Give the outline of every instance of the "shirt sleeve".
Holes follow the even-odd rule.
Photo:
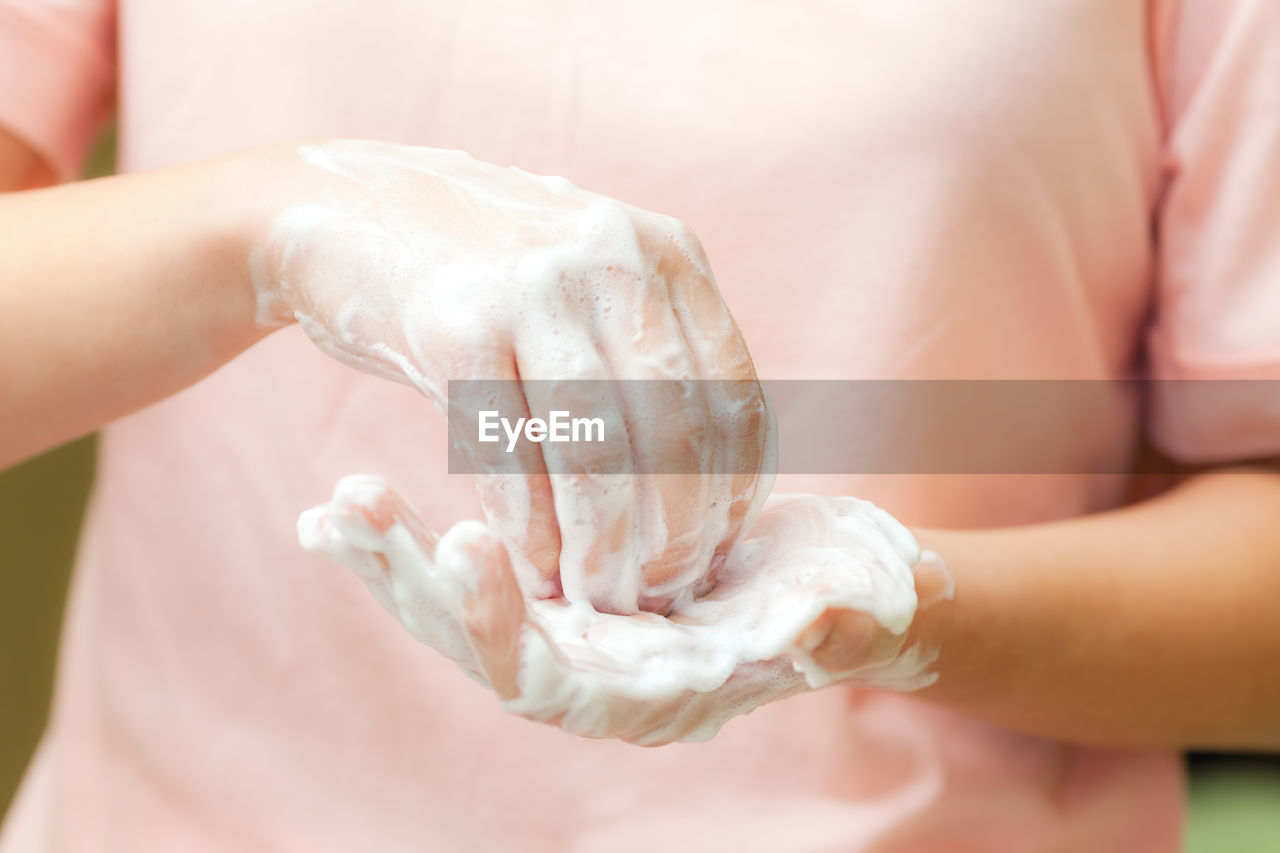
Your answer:
[[[112,108],[115,74],[115,0],[0,0],[0,124],[33,146],[62,181],[78,176],[91,143]]]
[[[1154,442],[1171,456],[1189,462],[1219,462],[1280,455],[1280,3],[1275,0],[1170,0],[1165,24],[1157,34],[1156,67],[1166,125],[1165,146],[1166,183],[1157,215],[1158,269],[1153,320],[1147,340],[1147,358],[1152,378],[1150,428]]]

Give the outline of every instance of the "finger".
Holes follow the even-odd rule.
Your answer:
[[[711,501],[714,442],[710,409],[702,383],[696,382],[697,370],[681,329],[672,312],[666,282],[659,276],[647,283],[624,271],[611,271],[600,284],[601,291],[616,295],[596,307],[595,330],[605,364],[617,383],[619,398],[636,461],[639,521],[644,551],[640,554],[643,585],[640,608],[665,613],[684,590],[690,590],[707,569],[721,529],[706,530]],[[720,520],[728,516],[725,512],[711,514]]]
[[[342,542],[330,548],[368,571],[375,565],[379,568],[371,575],[361,574],[384,607],[394,614],[412,636],[440,652],[474,675],[479,673],[463,622],[463,599],[476,581],[456,572],[441,572],[435,562],[438,538],[427,530],[411,507],[376,476],[351,476],[338,481],[326,510],[332,536],[341,537]]]
[[[303,547],[323,554],[361,578],[382,607],[399,618],[401,613],[384,540],[388,530],[398,517],[403,517],[405,530],[409,535],[406,546],[413,556],[423,560],[434,549],[434,535],[424,528],[413,512],[378,477],[359,475],[344,478],[337,483],[330,502],[301,514],[298,524],[299,539]],[[362,520],[358,525],[352,521],[352,514]]]
[[[541,453],[535,444],[520,440],[512,446],[502,428],[488,429],[485,437],[497,440],[480,440],[480,412],[498,413],[490,418],[505,418],[509,424],[530,416],[512,355],[493,362],[485,379],[450,381],[449,415],[451,438],[473,472],[486,518],[505,543],[515,570],[531,596],[550,598],[562,594],[559,579],[560,535],[554,507],[552,488]]]
[[[627,613],[636,611],[640,588],[639,539],[636,520],[636,477],[630,440],[615,388],[585,327],[569,324],[553,329],[530,325],[519,331],[517,339],[517,363],[530,416],[549,422],[553,412],[588,413],[603,424],[601,440],[542,441],[538,446],[550,477],[554,507],[560,534],[560,578],[565,597],[574,603],[588,603],[607,612]]]
[[[472,587],[462,601],[463,624],[475,655],[475,660],[486,679],[500,699],[511,700],[520,697],[521,645],[526,622],[525,602],[512,568],[508,553],[501,540],[477,522],[463,522],[450,529],[441,540],[436,555],[438,570],[465,578]]]
[[[323,555],[364,579],[381,579],[384,574],[384,567],[370,553],[354,546],[336,529],[330,518],[330,505],[326,503],[307,510],[300,515],[296,526],[300,544],[307,550]]]
[[[391,545],[400,546],[417,556],[429,558],[435,548],[437,537],[426,528],[415,511],[381,478],[372,475],[351,475],[338,480],[329,506],[331,523],[352,545],[370,552],[385,553]]]
[[[299,516],[297,527],[300,544],[306,549],[324,556],[356,575],[364,582],[380,606],[393,616],[399,616],[399,609],[388,582],[388,573],[385,559],[352,545],[333,525],[329,516],[329,503],[307,510]]]
[[[719,292],[700,242],[689,228],[677,220],[666,219],[666,232],[654,235],[658,273],[669,282],[673,307],[701,378],[707,380],[716,449],[713,501],[724,508],[724,529],[712,558],[716,567],[758,513],[773,481],[772,455],[776,444],[772,411],[759,384],[751,357],[739,330]]]

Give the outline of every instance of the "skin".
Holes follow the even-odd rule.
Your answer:
[[[4,410],[24,413],[0,429],[0,466],[65,441],[191,385],[268,333],[251,271],[255,252],[260,289],[271,292],[268,327],[293,324],[296,310],[308,315],[307,333],[333,356],[380,376],[411,381],[398,362],[379,362],[361,349],[364,333],[342,344],[352,277],[333,284],[324,271],[355,267],[364,281],[358,327],[397,352],[442,390],[446,380],[470,375],[452,363],[476,361],[484,379],[550,378],[557,364],[573,363],[574,379],[732,379],[765,408],[745,346],[705,269],[695,238],[672,219],[612,203],[615,229],[634,228],[644,262],[622,256],[589,283],[599,288],[607,270],[630,275],[608,291],[625,300],[645,300],[644,336],[664,358],[651,365],[636,351],[610,352],[595,340],[634,336],[623,310],[602,321],[581,310],[557,324],[557,337],[518,334],[501,312],[484,312],[502,293],[471,287],[452,307],[475,313],[468,323],[424,328],[439,292],[426,286],[407,291],[395,272],[405,250],[392,258],[348,237],[375,224],[378,216],[473,247],[467,262],[526,260],[555,239],[557,205],[576,211],[599,199],[590,193],[556,194],[527,175],[465,158],[429,156],[423,172],[411,149],[368,142],[324,147],[331,160],[354,147],[379,179],[377,192],[339,172],[306,164],[294,142],[165,170],[0,196],[0,250],[8,263],[0,305],[4,317],[21,319],[5,328],[0,355],[11,371],[0,390]],[[519,477],[514,488],[494,477],[478,478],[487,512],[524,521],[505,527],[524,568],[558,590],[562,554],[615,554],[634,517],[669,535],[645,539],[643,553],[615,560],[586,559],[594,604],[621,612],[668,607],[677,593],[699,580],[703,527],[715,523],[711,546],[723,553],[749,519],[763,456],[757,431],[727,429],[713,414],[730,400],[697,408],[673,395],[667,402],[631,401],[620,415],[623,440],[604,445],[628,459],[684,449],[689,456],[674,467],[693,477],[625,477],[627,517],[592,517],[597,507],[613,513],[620,502],[561,501],[571,475]],[[269,240],[281,211],[336,204],[341,232],[301,251],[285,251],[289,241]],[[5,142],[9,188],[28,186],[42,175],[37,157],[10,136]],[[745,462],[742,475],[714,472],[691,440],[704,434]],[[688,422],[671,441],[627,447],[625,436],[655,434],[645,419]],[[560,290],[529,289],[531,319],[544,321],[559,308]],[[503,407],[517,416],[543,401],[518,391]],[[714,473],[733,499],[712,502],[711,478],[698,473]],[[405,320],[422,332],[415,343],[394,337]],[[641,561],[633,592],[613,578],[631,573],[633,559]],[[464,452],[477,446],[473,428],[455,433]],[[511,205],[540,212],[503,225]],[[582,534],[609,526],[616,541]],[[568,455],[564,445],[542,444],[539,452]],[[569,519],[566,506],[587,514]],[[626,262],[652,272],[635,275]]]
[[[252,167],[233,159],[158,172],[0,195],[0,371],[0,411],[24,413],[0,425],[0,466],[5,466],[85,433],[174,393],[203,377],[264,336],[253,322],[255,302],[244,254],[249,231],[233,201],[210,190],[222,181],[252,187]],[[33,154],[8,134],[0,138],[0,172],[13,190],[50,174]]]
[[[914,695],[924,701],[1026,733],[1099,746],[1272,751],[1280,749],[1280,680],[1275,677],[1280,645],[1273,605],[1280,593],[1280,464],[1271,461],[1209,470],[1182,478],[1168,491],[1115,510],[1052,523],[988,530],[912,530],[921,545],[944,555],[955,586],[954,601],[918,612],[907,640],[943,650],[934,666],[938,681]],[[825,666],[838,668],[857,658],[869,632],[865,617],[850,612],[829,612],[809,630],[822,636],[813,658]]]
[[[503,542],[481,522],[463,520],[439,538],[381,478],[360,474],[339,480],[331,500],[304,513],[299,522],[300,543],[358,575],[379,603],[417,640],[435,649],[494,691],[507,711],[585,737],[617,739],[645,747],[710,737],[731,717],[852,675],[859,685],[898,689],[927,678],[931,657],[903,656],[906,638],[864,616],[863,632],[840,631],[856,673],[816,669],[808,658],[809,641],[825,639],[826,620],[803,615],[850,611],[835,603],[868,582],[885,591],[880,610],[886,620],[911,619],[913,585],[923,608],[928,608],[923,591],[935,580],[939,596],[948,595],[949,579],[933,559],[908,566],[916,547],[907,530],[885,513],[852,499],[797,495],[771,497],[748,534],[752,547],[731,551],[709,596],[679,604],[668,616],[608,614],[592,609],[565,607],[563,599],[537,599],[519,587]]]
[[[1280,598],[1280,474],[1270,465],[1228,468],[1191,475],[1172,491],[1126,508],[1058,523],[983,531],[916,530],[922,545],[944,555],[955,581],[955,600],[921,612],[908,638],[941,647],[937,684],[917,694],[921,699],[1026,732],[1089,743],[1280,749],[1280,637],[1273,603]],[[162,398],[198,380],[264,335],[253,322],[254,299],[244,262],[246,248],[265,225],[262,205],[274,202],[280,163],[268,150],[255,158],[232,158],[146,174],[0,197],[0,411],[23,412],[0,429],[0,465],[8,465]],[[843,669],[861,653],[868,633],[864,616],[836,611],[813,625],[814,657],[830,669]],[[0,132],[0,186],[13,190],[47,181],[48,170],[22,143]],[[253,192],[219,192],[222,187],[253,187]]]
[[[925,610],[912,629],[917,639],[942,643],[938,682],[920,698],[1017,729],[1066,739],[1115,745],[1280,750],[1280,632],[1275,603],[1280,597],[1280,476],[1275,465],[1225,468],[1191,477],[1167,493],[1121,509],[1050,524],[984,531],[915,530],[919,542],[945,555],[956,584],[955,606]]]
[[[715,287],[696,237],[679,221],[612,201],[571,185],[473,160],[465,154],[347,139],[306,146],[275,165],[278,183],[289,186],[297,172],[326,189],[302,208],[292,199],[251,262],[273,320],[298,320],[319,348],[362,371],[412,384],[444,409],[446,380],[485,379],[471,399],[474,409],[499,408],[512,417],[546,416],[554,409],[590,410],[609,423],[602,443],[523,444],[521,476],[503,476],[505,449],[478,441],[475,415],[450,405],[455,446],[471,465],[487,516],[499,520],[519,574],[548,596],[559,592],[611,612],[666,611],[704,574],[708,549],[730,545],[767,488],[760,478],[767,433],[738,423],[768,413],[746,346]],[[716,380],[682,394],[665,382],[597,381],[552,388],[536,380],[662,380]],[[740,463],[741,479],[713,463],[719,453]],[[621,476],[586,476],[592,468]]]

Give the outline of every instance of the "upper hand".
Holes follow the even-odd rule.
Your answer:
[[[251,258],[263,324],[297,320],[318,347],[362,370],[412,384],[443,408],[447,380],[493,379],[494,408],[516,417],[548,415],[545,395],[524,393],[518,380],[640,379],[733,380],[697,384],[696,393],[652,393],[639,382],[601,383],[591,411],[606,418],[607,443],[519,444],[520,468],[530,476],[494,474],[473,425],[452,424],[452,439],[476,470],[485,511],[527,587],[542,596],[564,595],[612,612],[662,611],[706,584],[768,493],[766,467],[773,443],[772,419],[744,342],[719,295],[699,242],[683,223],[576,188],[567,181],[481,163],[460,152],[342,140],[303,148],[302,157],[325,182],[315,201],[294,205],[280,213]]]

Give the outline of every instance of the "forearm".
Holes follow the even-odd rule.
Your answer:
[[[1233,469],[1199,476],[1168,494],[1122,510],[1057,523],[994,531],[916,531],[922,545],[943,554],[955,578],[955,601],[922,612],[912,630],[915,638],[940,649],[937,683],[919,694],[922,699],[1027,732],[1093,743],[1280,749],[1280,634],[1276,606],[1280,595],[1280,474],[1264,469]]]
[[[262,228],[254,194],[245,191],[267,166],[251,158],[228,158],[153,173],[105,179],[40,190],[0,195],[0,413],[0,467],[85,432],[179,390],[211,372],[266,333],[254,321],[255,298],[246,260],[253,234]]]

